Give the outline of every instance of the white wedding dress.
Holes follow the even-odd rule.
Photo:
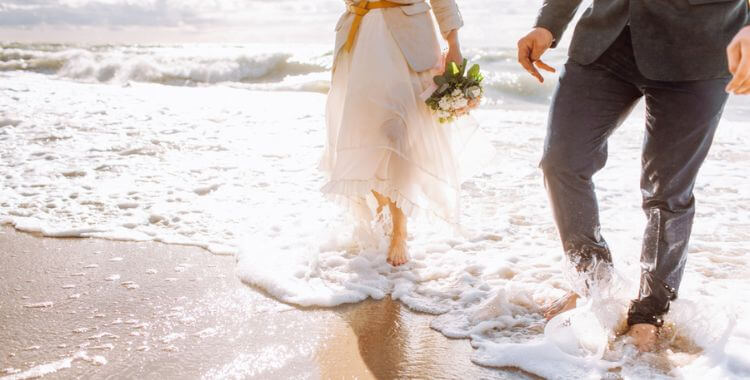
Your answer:
[[[425,215],[434,216],[457,225],[460,217],[459,192],[461,181],[494,156],[495,151],[472,117],[464,117],[451,124],[440,124],[425,104],[422,94],[429,90],[434,76],[441,73],[436,70],[417,73],[411,69],[386,24],[381,9],[375,9],[364,15],[356,43],[351,52],[343,51],[338,55],[326,107],[327,141],[320,168],[329,175],[329,181],[321,190],[328,196],[347,205],[361,218],[371,219],[375,204],[373,190],[390,198],[408,216]]]

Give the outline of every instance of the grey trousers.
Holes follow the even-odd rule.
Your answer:
[[[695,213],[693,190],[697,174],[708,153],[728,95],[724,90],[729,78],[684,82],[664,82],[649,80],[639,72],[630,40],[630,32],[627,26],[614,44],[595,63],[584,66],[571,61],[566,64],[552,103],[543,158],[541,164],[555,219],[566,255],[579,272],[592,271],[595,265],[612,263],[611,253],[600,231],[599,213],[592,176],[605,166],[608,154],[607,141],[612,132],[622,123],[640,98],[645,97],[646,125],[642,155],[642,174],[641,178],[642,204],[647,220],[641,255],[641,276],[639,294],[632,302],[628,314],[628,324],[647,323],[659,326],[671,300],[676,298],[686,262],[688,244]]]

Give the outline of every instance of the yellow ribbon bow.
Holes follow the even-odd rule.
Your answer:
[[[362,0],[356,5],[349,5],[347,8],[350,13],[354,14],[354,18],[344,49],[347,51],[351,51],[353,45],[363,18],[370,10],[381,8],[390,8],[399,7],[403,5],[385,0],[370,2],[367,0]]]

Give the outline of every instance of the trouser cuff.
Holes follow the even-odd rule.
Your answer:
[[[574,291],[579,295],[583,297],[588,297],[594,288],[603,289],[609,285],[613,272],[613,266],[610,251],[604,242],[600,245],[594,245],[590,244],[577,246],[570,243],[566,244],[566,267],[564,271]]]
[[[659,327],[663,325],[663,315],[669,311],[671,301],[677,298],[676,290],[665,283],[648,272],[643,272],[639,299],[632,301],[628,313],[628,318],[627,322],[629,326],[645,323]]]
[[[664,322],[662,316],[667,312],[656,314],[655,312],[647,310],[641,310],[638,306],[634,306],[637,301],[633,301],[630,310],[628,311],[628,315],[627,322],[628,326],[632,326],[638,324],[649,324],[653,325],[657,327],[661,327]]]

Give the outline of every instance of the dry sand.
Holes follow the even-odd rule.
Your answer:
[[[0,232],[0,374],[21,379],[35,371],[62,365],[70,358],[70,368],[61,368],[45,377],[59,378],[384,378],[529,378],[521,372],[480,367],[470,363],[471,349],[468,341],[447,339],[429,328],[431,316],[412,313],[399,303],[388,300],[367,302],[333,309],[301,309],[282,304],[241,283],[234,274],[235,258],[228,256],[216,256],[198,248],[150,243],[116,242],[97,239],[60,239],[42,238],[3,227]]]

